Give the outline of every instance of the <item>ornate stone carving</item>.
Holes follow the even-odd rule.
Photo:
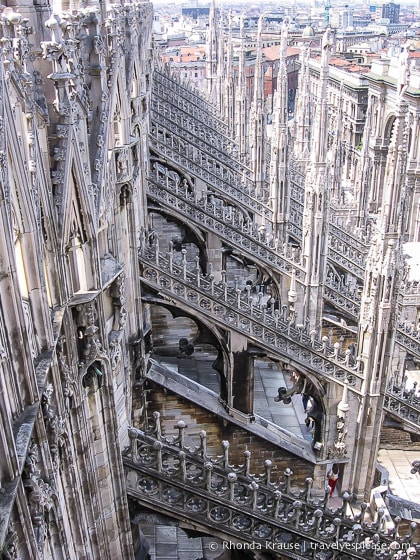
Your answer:
[[[38,461],[38,457],[39,449],[37,444],[32,440],[29,446],[29,448],[25,459],[24,464],[23,472],[26,479],[30,479],[38,475],[38,471],[36,469],[36,465]]]
[[[131,168],[131,159],[130,155],[131,153],[128,147],[123,147],[118,150],[116,156],[116,167],[117,177],[118,181],[127,181],[130,177],[129,169]]]
[[[346,378],[352,388],[360,389],[363,377],[359,370],[359,365],[352,354],[343,352],[338,348],[331,348],[326,337],[320,339],[308,333],[304,324],[300,325],[293,324],[287,316],[280,314],[279,310],[270,315],[260,302],[249,301],[245,294],[240,297],[231,294],[224,283],[215,283],[211,277],[203,277],[199,271],[195,274],[187,271],[186,266],[178,266],[171,262],[170,254],[166,257],[154,250],[145,247],[142,253],[143,260],[148,261],[143,270],[143,278],[146,283],[157,287],[162,297],[165,293],[174,300],[182,302],[187,306],[195,309],[215,321],[256,339],[263,348],[284,352],[289,356],[303,362],[310,371],[342,384]],[[285,314],[289,310],[286,305]]]
[[[121,358],[122,351],[121,348],[121,342],[127,317],[127,312],[124,306],[126,301],[125,292],[125,278],[123,274],[120,274],[111,285],[109,291],[110,296],[112,297],[114,309],[114,316],[113,329],[109,335],[109,354],[112,370],[116,367]]]
[[[349,410],[348,397],[348,388],[347,383],[344,387],[342,399],[341,400],[337,407],[337,420],[336,424],[337,434],[336,439],[334,443],[335,456],[344,457],[347,453],[347,446],[345,441],[347,433],[347,414]]]
[[[4,543],[0,551],[0,556],[1,560],[18,560],[17,541],[17,534],[14,530],[9,530],[5,538]]]
[[[122,353],[120,340],[121,338],[119,331],[112,331],[109,336],[109,357],[112,369],[115,369],[119,362],[121,358]]]
[[[99,328],[96,324],[97,313],[95,304],[94,302],[90,302],[84,305],[80,305],[76,307],[77,314],[76,321],[80,344],[81,349],[80,354],[80,367],[82,367],[93,362],[97,358],[104,355],[98,332]]]
[[[372,524],[367,514],[367,503],[360,504],[360,513],[355,515],[347,509],[352,497],[345,491],[342,496],[343,504],[340,508],[333,510],[328,507],[327,493],[316,495],[312,488],[313,479],[307,477],[304,489],[293,485],[293,471],[288,467],[275,480],[273,473],[275,467],[270,459],[265,462],[263,474],[250,474],[250,451],[244,451],[244,465],[237,466],[229,464],[229,442],[221,442],[222,455],[212,456],[207,453],[206,432],[199,432],[200,440],[197,446],[185,446],[185,425],[183,421],[178,422],[178,436],[170,440],[162,435],[159,413],[154,413],[154,426],[145,432],[129,427],[130,446],[124,453],[128,492],[146,505],[152,503],[159,506],[160,511],[172,511],[175,507],[188,519],[208,522],[209,517],[223,534],[234,536],[240,540],[260,544],[260,551],[267,547],[267,542],[279,544],[278,551],[286,550],[286,543],[293,543],[293,549],[306,557],[308,550],[328,550],[342,542],[348,558],[358,558],[363,550],[362,555],[374,554],[375,550],[406,549],[411,546],[413,531],[403,537],[397,529],[390,532],[381,525],[382,511],[377,523]],[[356,543],[364,543],[356,548]]]
[[[65,430],[65,423],[64,419],[60,419],[57,414],[56,407],[52,405],[53,388],[51,384],[48,383],[42,394],[41,399],[41,407],[46,430],[51,457],[54,466],[57,470],[58,465],[57,461],[58,443],[58,438]]]
[[[64,139],[62,138],[67,138],[68,136],[69,129],[67,125],[57,125],[56,132],[57,138]]]
[[[70,403],[74,393],[74,389],[75,377],[71,367],[69,366],[68,361],[66,347],[65,349],[66,341],[65,336],[61,336],[57,343],[57,356],[58,364],[63,384],[63,393],[64,401],[68,407],[70,407]]]
[[[39,459],[39,446],[32,440],[24,462],[23,477],[24,485],[27,491],[29,509],[34,533],[39,552],[43,556],[44,537],[49,510],[53,507],[53,503],[52,499],[53,489],[50,484],[41,478],[41,473],[37,466]],[[49,394],[50,390],[45,394]]]
[[[48,513],[53,507],[53,499],[52,501],[53,489],[49,484],[41,479],[38,479],[38,483],[33,484],[29,489],[28,500],[30,514],[33,528],[37,545],[41,558],[43,558],[43,551],[45,535],[48,521]]]
[[[114,313],[114,321],[113,330],[121,330],[124,328],[127,314],[124,306],[126,302],[125,289],[125,279],[124,274],[120,274],[115,280],[112,284],[110,288],[110,295],[113,299]]]

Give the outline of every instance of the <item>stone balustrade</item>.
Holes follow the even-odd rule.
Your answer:
[[[155,83],[155,104],[152,110],[151,143],[154,149],[165,157],[170,159],[176,164],[185,166],[188,170],[205,181],[224,197],[232,197],[233,201],[246,208],[250,215],[258,214],[271,223],[272,211],[268,204],[269,190],[267,185],[263,192],[256,193],[251,171],[240,163],[234,154],[231,140],[217,130],[217,126],[202,117],[198,121],[194,110],[187,110],[184,103],[188,102],[201,111],[204,107],[199,107],[193,95],[182,102],[182,107],[178,107],[181,97],[188,94],[188,89],[173,79],[167,78],[157,71]],[[348,271],[360,279],[364,279],[364,267],[367,245],[351,232],[346,231],[335,224],[331,224],[329,244],[331,249],[329,257],[332,262]],[[304,192],[304,181],[298,181],[303,175],[291,165],[290,172],[296,180],[291,186],[291,215],[293,222],[290,232],[293,237],[301,239],[301,219],[299,215],[303,212]],[[183,132],[181,141],[180,128]]]
[[[290,245],[281,244],[260,226],[244,218],[243,213],[231,206],[217,206],[204,198],[198,199],[187,183],[181,183],[179,175],[168,170],[160,164],[155,164],[150,176],[147,186],[148,195],[166,206],[170,211],[177,211],[189,220],[221,236],[225,242],[252,254],[258,262],[269,264],[271,268],[291,276],[293,269],[298,282],[304,282],[305,274],[302,263],[299,249]],[[360,310],[360,298],[356,297],[341,284],[333,283],[330,278],[326,284],[325,297],[339,309],[344,311],[356,318]]]
[[[191,107],[196,107],[199,111],[197,118],[204,121],[206,117],[210,117],[216,122],[218,127],[225,136],[228,132],[228,128],[225,122],[220,118],[220,114],[216,107],[205,98],[201,97],[196,90],[191,91],[189,87],[182,83],[177,74],[171,74],[167,72],[167,68],[161,69],[155,65],[153,76],[153,91],[158,94],[162,94],[165,98],[172,97],[175,103],[181,103],[183,107],[186,102]]]
[[[194,105],[187,101],[182,97],[176,94],[174,95],[172,91],[168,92],[164,86],[155,84],[153,90],[154,95],[162,97],[165,96],[166,100],[169,92],[171,96],[170,100],[176,110],[188,113],[195,120],[205,123],[206,119],[211,119],[213,125],[213,129],[216,134],[228,140],[228,132],[225,124],[216,120],[216,115],[206,112],[198,105]]]
[[[406,350],[407,352],[415,357],[415,359],[420,361],[420,332],[414,325],[410,324],[403,323],[399,323],[396,333],[396,342]]]
[[[236,182],[235,175],[227,170],[225,175],[222,174],[222,169],[214,159],[208,157],[197,150],[191,145],[189,149],[184,145],[178,135],[167,130],[152,122],[149,137],[150,147],[163,157],[173,162],[176,166],[180,166],[187,170],[194,176],[201,179],[222,196],[226,199],[246,210],[251,216],[258,215],[268,222],[272,222],[272,212],[267,203],[261,202],[253,186],[249,185],[247,191],[240,181]]]
[[[407,281],[401,286],[400,293],[407,296],[416,295],[414,296],[420,295],[420,282],[418,281]]]
[[[405,424],[409,425],[409,427],[418,433],[420,432],[420,400],[417,396],[414,400],[410,396],[402,394],[398,396],[394,396],[389,390],[385,395],[384,408],[385,410],[399,419]]]
[[[396,372],[389,382],[388,388],[385,396],[384,407],[387,412],[396,417],[409,427],[411,431],[420,432],[420,395],[417,386],[417,382],[414,382],[410,388],[407,375],[400,382],[398,372]],[[401,329],[401,324],[400,328],[397,332],[397,337],[404,334]]]
[[[175,114],[168,108],[158,107],[158,111],[152,111],[152,129],[158,128],[160,136],[164,133],[168,139],[173,136],[172,147],[190,159],[200,164],[231,185],[235,186],[240,185],[240,189],[255,197],[255,182],[253,178],[253,172],[248,168],[242,165],[235,158],[234,152],[229,151],[227,147],[216,147],[211,140],[210,131],[204,124],[198,125],[188,116]],[[269,190],[268,185],[263,185],[259,198],[259,202],[267,201],[269,197]]]
[[[192,221],[199,226],[218,234],[228,245],[232,245],[236,249],[242,249],[257,261],[291,277],[294,270],[295,277],[298,282],[304,282],[305,274],[301,261],[301,253],[297,248],[287,244],[282,244],[261,226],[245,219],[244,214],[234,207],[221,204],[213,204],[211,196],[198,199],[196,194],[192,192],[187,182],[181,182],[179,176],[172,172],[168,172],[161,164],[156,164],[150,175],[147,185],[147,194],[153,199],[158,201],[172,211],[178,212],[185,218]]]
[[[331,222],[329,228],[329,232],[331,236],[337,238],[338,242],[343,241],[347,243],[353,251],[356,251],[360,256],[366,256],[368,252],[370,245],[365,240],[358,237],[352,232],[346,230],[339,226],[338,224]]]
[[[236,211],[234,207],[225,207],[216,205],[204,198],[198,200],[195,194],[191,190],[187,182],[181,182],[179,176],[174,172],[170,172],[162,165],[156,164],[151,172],[147,187],[148,195],[164,204],[168,209],[177,211],[184,217],[223,237],[227,243],[231,243],[254,256],[257,261],[269,265],[280,272],[291,276],[294,271],[297,282],[304,282],[305,272],[302,266],[300,253],[296,248],[284,244],[279,246],[277,241],[269,238],[256,225],[249,221],[245,223],[242,213]],[[356,320],[360,312],[360,298],[355,288],[351,289],[344,285],[343,281],[336,281],[332,275],[328,275],[324,288],[324,296],[326,300],[333,304],[335,308],[349,315]],[[395,342],[420,359],[420,333],[411,325],[400,324],[398,328]]]
[[[230,289],[225,280],[217,284],[211,275],[202,276],[198,261],[195,273],[188,271],[185,250],[183,254],[183,261],[181,265],[174,264],[172,249],[165,256],[159,252],[159,241],[156,237],[156,246],[150,249],[143,240],[141,253],[142,279],[143,283],[158,291],[166,300],[185,305],[185,309],[193,309],[208,320],[224,328],[231,328],[259,345],[271,354],[286,357],[304,371],[308,371],[344,386],[347,382],[350,389],[359,393],[363,378],[358,362],[350,349],[343,350],[340,343],[336,343],[331,347],[327,336],[321,337],[314,331],[308,332],[307,322],[301,324],[289,314],[288,306],[283,306],[281,310],[268,309],[267,305],[262,300],[262,293],[255,300],[250,293],[250,285],[243,290],[238,287]]]
[[[413,407],[414,410],[420,412],[420,398],[419,389],[417,389],[417,382],[414,382],[411,388],[407,388],[407,376],[405,376],[401,384],[398,384],[395,379],[390,381],[388,393],[401,400],[400,401]]]
[[[349,272],[357,278],[363,280],[364,278],[364,270],[367,251],[367,247],[360,240],[343,230],[335,224],[329,223],[329,249],[328,260]],[[289,233],[299,241],[302,237],[303,207],[297,198],[297,189],[294,189],[294,195],[290,201],[290,221],[288,225]]]
[[[258,550],[272,551],[292,557],[313,559],[338,557],[344,559],[394,560],[413,557],[419,548],[414,541],[416,523],[412,523],[402,535],[400,519],[396,519],[391,529],[384,522],[385,509],[380,508],[373,521],[368,512],[368,504],[362,502],[356,515],[350,505],[351,495],[343,493],[341,506],[334,510],[328,507],[327,492],[317,497],[312,490],[312,478],[307,478],[304,489],[293,486],[293,472],[289,467],[279,476],[271,460],[265,461],[265,472],[253,475],[249,469],[251,452],[245,451],[243,465],[235,466],[229,464],[229,441],[221,442],[221,455],[209,456],[206,447],[206,432],[200,432],[197,445],[185,446],[185,422],[178,421],[178,436],[168,439],[162,435],[159,413],[154,412],[154,426],[147,432],[129,427],[130,444],[123,457],[128,494],[146,506],[160,512],[178,515],[196,527],[215,531],[227,541],[250,543]]]
[[[168,176],[151,178],[148,185],[148,195],[193,220],[251,254],[260,261],[271,266],[288,275],[295,271],[297,281],[304,281],[305,275],[298,250],[278,243],[270,234],[269,228],[260,228],[253,220],[255,215],[259,215],[268,225],[271,221],[272,212],[268,204],[268,190],[263,193],[256,193],[251,171],[237,159],[237,147],[228,134],[227,127],[207,102],[199,98],[177,79],[155,69],[154,92],[154,105],[152,109],[151,144],[158,153],[187,169],[194,175],[203,179],[214,192],[233,204],[212,204],[211,196],[197,200],[197,197]],[[329,262],[349,272],[359,280],[364,280],[365,262],[368,246],[362,235],[331,222],[329,226]],[[290,160],[288,170],[291,181],[291,188],[289,233],[299,241],[302,236],[302,221],[304,198],[304,175]],[[334,307],[357,320],[360,308],[360,299],[357,294],[328,278],[324,286],[324,296]],[[395,341],[410,354],[420,359],[420,334],[408,325],[398,325]],[[406,409],[413,404],[390,392],[385,405],[388,410],[403,417],[409,415],[414,424],[418,423],[417,410]],[[419,283],[406,283],[400,290],[403,295],[416,295],[420,292]],[[180,128],[184,132],[181,140],[179,132]]]
[[[202,123],[195,120],[191,116],[180,111],[175,111],[172,105],[167,100],[155,99],[151,111],[152,121],[162,125],[172,132],[176,133],[184,139],[188,138],[189,143],[215,158],[229,168],[234,170],[248,180],[253,181],[253,173],[251,169],[240,162],[237,156],[238,147],[229,140],[223,137],[215,138],[215,134],[208,124]],[[182,133],[180,134],[180,129],[182,129]]]
[[[327,278],[324,288],[324,298],[328,301],[333,304],[335,308],[349,315],[356,321],[360,313],[361,299],[357,292],[357,288],[350,289],[341,282],[336,281],[331,273]],[[408,323],[400,322],[397,326],[395,340],[396,344],[400,346],[416,359],[420,361],[420,330],[412,323]],[[412,288],[411,284],[403,284],[400,289],[400,293],[408,291]],[[413,289],[417,289],[416,285]]]
[[[324,287],[324,299],[330,303],[339,311],[350,317],[356,321],[360,313],[360,307],[361,301],[356,289],[352,290],[350,289],[342,283],[335,281],[332,275],[328,275]]]
[[[351,250],[356,251],[362,257],[367,255],[369,248],[369,244],[366,239],[366,236],[360,232],[352,230],[351,231],[343,227],[331,220],[329,226],[329,233],[331,237],[336,237],[338,242],[342,241],[343,242],[350,246]],[[289,168],[289,176],[291,180],[291,203],[293,210],[303,215],[305,178],[300,172],[293,168],[293,163]]]
[[[302,226],[301,222],[299,225],[299,220],[294,221],[294,217],[292,212],[291,215],[292,221],[288,221],[288,234],[299,243],[301,243],[300,242],[302,238]]]
[[[365,274],[365,258],[351,250],[351,248],[342,241],[337,242],[337,238],[330,236],[329,239],[329,243],[328,260],[335,265],[336,265],[353,275],[359,280],[364,280]]]

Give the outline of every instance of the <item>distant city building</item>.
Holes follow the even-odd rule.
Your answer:
[[[175,69],[183,79],[195,85],[199,90],[204,91],[206,87],[206,73],[205,50],[205,45],[200,45],[193,46],[185,45],[174,48],[167,48],[161,56],[161,60],[169,64],[169,66]]]
[[[388,19],[390,24],[395,24],[399,23],[400,13],[400,4],[396,4],[392,2],[385,4],[382,6],[382,10],[381,14],[382,18],[387,19]]]
[[[203,17],[207,17],[207,19],[208,19],[210,12],[210,8],[208,7],[196,6],[194,7],[184,7],[181,9],[181,13],[183,17],[187,17],[191,19],[196,20]]]
[[[331,27],[338,29],[342,29],[347,30],[345,29],[353,28],[354,22],[354,17],[353,8],[348,5],[345,5],[344,9],[335,10],[331,10],[330,15],[330,19]]]

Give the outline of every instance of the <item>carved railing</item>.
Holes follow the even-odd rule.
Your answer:
[[[196,194],[192,192],[187,182],[181,182],[179,176],[166,170],[162,165],[156,164],[151,172],[147,185],[147,195],[171,211],[179,213],[184,218],[220,236],[226,243],[237,249],[243,249],[249,257],[254,257],[256,261],[265,265],[276,271],[292,276],[293,271],[297,280],[304,282],[305,272],[302,266],[300,253],[298,249],[286,244],[279,246],[278,241],[267,236],[263,227],[244,219],[243,213],[231,206],[227,207],[213,203],[211,196],[198,199]]]
[[[354,250],[366,255],[369,249],[369,244],[361,233],[356,235],[354,231],[350,231],[331,221],[329,228],[330,230],[330,234],[345,242]],[[291,181],[291,197],[300,207],[300,212],[303,213],[305,180],[305,175],[300,172],[294,165],[293,161],[289,161],[289,177]]]
[[[346,229],[331,221],[329,225],[330,246],[339,248],[343,247],[345,252],[349,252],[355,255],[356,260],[363,268],[365,259],[369,249],[369,243],[353,232]],[[303,175],[292,167],[290,172],[291,184],[291,208],[295,215],[303,216],[304,200],[304,191],[305,179]],[[299,227],[302,223],[302,217],[295,222]]]
[[[276,240],[268,240],[264,232],[253,223],[244,221],[242,213],[236,211],[231,207],[223,208],[203,199],[197,200],[186,182],[181,183],[177,174],[169,172],[157,163],[152,171],[147,186],[147,192],[150,197],[158,201],[172,211],[178,212],[187,219],[221,236],[227,243],[241,248],[249,254],[254,256],[257,261],[290,276],[295,272],[296,280],[304,282],[305,274],[301,264],[301,257],[298,249],[286,245],[278,246]],[[324,288],[324,298],[338,310],[343,312],[355,320],[359,317],[361,300],[355,289],[351,290],[341,282],[335,281],[333,276],[328,275]],[[420,360],[420,333],[411,326],[400,324],[397,332],[396,343]]]
[[[238,162],[223,146],[219,148],[211,141],[212,131],[204,126],[194,126],[194,121],[185,116],[175,115],[168,109],[164,110],[159,106],[159,112],[152,111],[152,132],[158,131],[158,136],[163,137],[169,142],[174,150],[184,155],[230,185],[241,192],[245,192],[259,204],[264,203],[268,208],[269,188],[266,183],[256,192],[252,171]],[[176,139],[171,138],[173,135]]]
[[[333,244],[335,240],[333,236],[329,236],[328,261],[337,266],[345,270],[354,276],[359,280],[364,280],[365,274],[365,258],[352,252],[348,246],[345,246],[341,241],[339,248],[336,248]],[[354,258],[351,258],[353,254]]]
[[[255,184],[252,170],[244,165],[237,157],[238,147],[226,134],[219,131],[220,120],[200,106],[197,115],[197,107],[191,98],[183,101],[182,97],[188,90],[156,71],[153,87],[153,98],[151,108],[151,115],[152,125],[165,129],[166,133],[172,133],[182,138],[184,148],[200,156],[201,160],[206,168],[211,159],[215,160],[212,172],[222,176],[231,185],[254,196],[256,204],[269,200],[269,185],[265,185],[261,192],[255,193]],[[190,111],[185,103],[191,105]]]
[[[190,91],[187,86],[170,76],[155,67],[153,75],[153,92],[152,103],[154,97],[158,96],[169,101],[180,110],[185,112],[193,116],[198,121],[208,125],[210,120],[215,132],[228,138],[228,125],[221,119],[217,108],[211,104],[208,100],[199,96],[196,91]]]
[[[151,112],[152,121],[155,122],[180,136],[190,144],[197,147],[202,152],[215,158],[229,169],[233,169],[238,173],[249,181],[253,181],[253,174],[252,170],[241,163],[237,158],[237,146],[223,137],[218,137],[208,123],[197,122],[193,117],[180,111],[175,111],[172,105],[165,100],[154,99]]]
[[[236,467],[229,464],[229,442],[222,442],[221,456],[212,456],[207,453],[206,433],[201,431],[199,445],[185,446],[185,422],[178,421],[178,436],[168,439],[163,436],[158,413],[154,413],[156,426],[148,433],[129,427],[130,447],[124,453],[123,457],[128,494],[149,508],[191,521],[194,526],[215,531],[229,541],[254,544],[258,550],[272,551],[294,558],[320,558],[323,551],[341,551],[340,558],[373,559],[389,560],[396,559],[395,552],[416,553],[414,538],[415,523],[411,524],[407,536],[399,535],[399,519],[388,532],[385,527],[385,510],[380,510],[374,522],[368,516],[366,503],[360,504],[360,513],[355,515],[350,507],[350,495],[344,492],[341,507],[334,510],[328,508],[327,493],[316,498],[312,490],[312,479],[308,478],[304,489],[293,487],[293,473],[288,467],[279,480],[275,480],[273,464],[269,459],[265,463],[265,472],[259,475],[251,474],[250,469],[251,452],[245,451],[243,465]]]
[[[364,280],[364,276],[366,263],[366,252],[362,252],[353,246],[350,239],[348,243],[342,240],[341,231],[339,236],[336,235],[338,230],[336,226],[332,226],[329,233],[329,251],[328,255],[330,259],[341,267],[346,269],[359,279]]]
[[[338,244],[336,239],[333,235],[329,235],[329,244],[328,261],[333,264],[345,270],[354,276],[359,280],[364,280],[364,276],[365,256],[353,252],[350,247],[345,246],[341,240]],[[298,219],[288,222],[288,231],[289,235],[301,243],[302,237],[302,225]],[[291,218],[294,218],[293,209],[291,213]],[[355,259],[352,261],[352,255],[355,255]],[[341,247],[343,247],[343,252],[340,252]],[[337,250],[336,247],[340,247]]]
[[[398,326],[396,333],[396,342],[406,350],[410,354],[417,360],[420,361],[420,331],[416,329],[413,325],[407,325],[401,322]]]
[[[287,229],[288,235],[297,241],[297,243],[301,244],[302,240],[302,224],[298,225],[299,221],[298,220],[294,221],[294,217],[292,212],[291,215],[291,221],[289,221],[287,225]]]
[[[287,316],[287,306],[283,306],[282,311],[269,309],[262,301],[262,293],[256,302],[250,295],[250,286],[245,290],[229,289],[226,282],[215,283],[212,276],[202,276],[197,258],[196,273],[188,271],[185,250],[182,265],[174,264],[174,255],[172,249],[165,256],[158,252],[158,247],[149,249],[143,241],[143,250],[141,254],[142,282],[154,289],[165,298],[196,312],[223,328],[229,328],[243,335],[270,353],[285,356],[303,369],[343,385],[347,382],[352,390],[360,391],[363,377],[359,369],[359,362],[355,361],[350,348],[342,352],[341,344],[337,343],[330,347],[326,335],[320,339],[315,331],[307,332],[307,324],[297,324],[296,318]]]
[[[291,217],[293,217],[293,220],[292,220],[295,225],[299,226],[300,230],[302,228],[303,218],[303,207],[292,195],[290,199],[290,209]]]
[[[156,123],[151,123],[149,138],[150,147],[160,155],[186,170],[194,176],[203,180],[209,187],[213,189],[226,199],[230,200],[244,210],[249,212],[251,216],[257,214],[271,223],[272,211],[269,206],[258,199],[255,190],[255,184],[242,186],[240,181],[236,182],[235,174],[218,165],[216,160],[203,154],[192,145],[186,145],[178,135],[167,130]]]
[[[333,275],[328,275],[324,287],[324,299],[333,305],[338,310],[344,313],[356,321],[360,313],[360,308],[361,300],[356,291],[357,289],[352,290],[342,283],[335,281]]]
[[[406,281],[401,284],[400,292],[401,296],[407,296],[405,297],[416,296],[420,296],[420,281]]]
[[[393,416],[398,418],[404,424],[413,431],[420,433],[420,396],[419,391],[417,388],[418,384],[415,380],[412,384],[409,378],[406,374],[400,382],[399,380],[399,374],[397,371],[389,382],[388,389],[385,396],[384,406],[385,410]],[[403,335],[402,331],[397,331],[397,338],[399,334]]]
[[[271,209],[257,199],[250,171],[234,157],[235,144],[227,135],[227,127],[218,117],[216,109],[177,80],[156,70],[153,86],[155,103],[154,120],[164,123],[170,130],[161,130],[152,141],[155,148],[165,155],[203,179],[215,190],[247,210],[251,216],[255,213],[270,221]],[[243,223],[240,229],[249,228],[251,240],[247,238],[246,232],[236,229],[237,224],[232,224],[232,229],[226,226],[226,216],[223,224],[217,222],[217,211],[214,207],[211,217],[211,203],[204,203],[206,207],[199,209],[207,214],[207,226],[217,233],[229,235],[232,231],[236,243],[265,262],[273,250],[279,260],[269,263],[288,275],[295,267],[297,279],[304,278],[297,250],[292,256],[290,247],[282,247],[283,253],[278,254],[275,240],[262,239],[265,234],[257,231],[257,226]],[[368,245],[357,236],[336,224],[329,223],[329,261],[348,271],[360,279],[364,279],[364,263]],[[289,162],[289,169],[291,181],[291,215],[296,217],[289,225],[289,231],[297,240],[302,238],[301,217],[303,210],[305,176]],[[339,310],[357,318],[359,299],[326,281],[324,297]],[[420,341],[417,333],[409,332],[404,325],[399,325],[395,341],[416,358],[420,360]],[[179,125],[188,135],[192,129],[198,133],[193,136],[191,145],[180,145]],[[183,214],[190,217],[201,216],[196,209],[185,209]],[[239,171],[241,176],[241,185],[234,183]],[[201,158],[196,162],[184,156],[189,151],[192,158]],[[182,202],[177,199],[177,210],[181,211]],[[418,284],[414,291],[419,292]],[[220,146],[226,151],[221,152]]]
[[[353,233],[342,228],[338,224],[330,223],[329,230],[331,236],[337,239],[338,244],[340,241],[345,243],[349,246],[351,250],[356,252],[359,256],[366,256],[369,250],[369,244],[365,241],[354,235]]]
[[[173,104],[179,104],[179,96],[174,96],[169,88],[175,85],[177,94],[189,91],[158,73],[159,80],[156,84],[156,94],[162,99],[157,99],[152,110],[151,145],[156,151],[176,164],[184,167],[195,176],[200,177],[224,197],[228,197],[235,203],[240,203],[251,215],[258,214],[271,223],[272,211],[268,204],[269,191],[268,187],[257,194],[251,171],[227,153],[226,137],[216,140],[214,127],[208,121],[200,120],[198,125],[194,112],[188,111],[183,104],[177,111]],[[349,232],[343,230],[335,224],[331,224],[329,240],[330,250],[329,259],[335,264],[343,268],[360,279],[364,279],[364,264],[367,247],[363,242]],[[303,211],[303,191],[298,187],[292,185],[290,234],[298,240],[302,237],[299,213]],[[291,172],[295,178],[301,175]]]
[[[356,321],[357,321],[360,314],[361,299],[355,290],[351,290],[346,286],[337,282],[336,283],[330,274],[324,286],[324,299],[330,303],[338,310],[346,314]],[[406,351],[409,355],[413,356],[416,360],[420,361],[420,331],[413,325],[408,325],[404,323],[400,323],[397,327],[395,337],[395,343]],[[399,406],[395,405],[394,410],[399,409]]]
[[[335,224],[329,223],[329,236],[328,240],[329,244],[328,260],[354,275],[358,279],[364,280],[364,270],[367,251],[367,247],[358,239],[340,228]],[[299,200],[299,189],[293,188],[290,203],[290,214],[291,220],[288,225],[289,234],[294,238],[301,241],[302,237],[303,203]]]
[[[152,120],[161,124],[177,136],[181,136],[185,141],[186,135],[191,137],[193,147],[216,158],[219,170],[223,162],[227,167],[226,173],[232,170],[239,171],[242,178],[246,177],[247,183],[239,186],[239,190],[245,190],[251,196],[255,187],[252,178],[252,171],[227,152],[234,152],[234,144],[226,135],[228,127],[217,116],[216,110],[205,100],[199,98],[195,92],[190,92],[187,87],[156,70],[153,83],[154,101],[152,108]],[[350,261],[355,259],[356,263],[364,266],[363,260],[368,250],[368,244],[349,231],[331,222],[330,227],[330,244],[340,251],[350,251]],[[304,193],[303,189],[305,179],[303,175],[290,164],[290,174],[293,182],[291,186],[291,197],[300,207],[301,212],[303,212]],[[224,132],[218,135],[217,129],[220,124]],[[191,110],[190,106],[196,106],[198,113]],[[196,135],[192,134],[194,130],[198,131]],[[203,135],[210,140],[203,140]],[[180,127],[184,131],[180,135]]]
[[[396,417],[416,432],[420,433],[420,399],[407,393],[394,394],[395,391],[391,389],[386,393],[384,403],[384,409],[392,415]]]

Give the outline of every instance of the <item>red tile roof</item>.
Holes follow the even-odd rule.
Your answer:
[[[263,48],[263,52],[264,56],[267,61],[274,61],[279,59],[279,55],[280,47],[279,45],[275,45]],[[299,55],[301,49],[294,47],[287,47],[286,57],[290,57]]]

